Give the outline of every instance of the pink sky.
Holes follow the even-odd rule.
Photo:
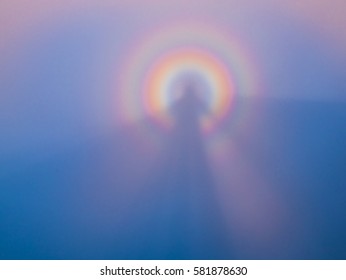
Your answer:
[[[95,11],[104,9],[108,12],[114,12],[115,16],[120,12],[134,20],[141,18],[150,18],[154,16],[160,15],[164,18],[179,15],[187,17],[202,16],[214,17],[215,19],[230,18],[240,19],[254,21],[253,17],[260,17],[263,13],[285,14],[292,18],[296,18],[305,22],[316,30],[321,32],[340,43],[346,48],[346,19],[345,14],[346,2],[342,0],[325,1],[303,0],[298,1],[286,0],[279,1],[269,0],[263,0],[255,1],[245,0],[241,1],[223,0],[193,0],[189,1],[177,0],[173,1],[141,0],[118,1],[110,0],[37,0],[33,1],[17,0],[6,0],[0,2],[0,27],[2,40],[2,44],[6,45],[17,36],[21,36],[33,28],[38,28],[51,19],[55,17],[72,17]]]

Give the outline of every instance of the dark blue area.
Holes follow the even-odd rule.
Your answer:
[[[135,128],[129,128],[97,141],[84,142],[77,148],[42,158],[29,156],[1,162],[0,185],[0,259],[236,259],[238,255],[244,257],[239,246],[232,250],[232,232],[227,231],[219,207],[215,199],[214,184],[193,114],[182,106],[178,112],[185,124],[165,137],[164,161],[152,172],[142,175],[140,169],[149,161],[150,155],[143,155],[138,147],[138,141],[131,133]],[[290,229],[300,236],[299,240],[290,240],[290,232],[278,237],[292,246],[285,251],[270,248],[247,252],[245,258],[284,259],[346,259],[346,145],[346,105],[342,103],[282,101],[273,99],[264,99],[250,136],[240,133],[231,135],[249,161],[274,184],[275,189],[285,196],[292,210],[299,213],[300,226]]]

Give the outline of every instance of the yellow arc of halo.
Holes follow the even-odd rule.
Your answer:
[[[166,125],[171,125],[173,120],[169,110],[173,97],[169,96],[169,88],[171,85],[171,80],[180,73],[187,70],[193,70],[202,75],[211,89],[210,95],[209,104],[206,104],[210,112],[207,116],[202,116],[202,125],[204,129],[210,129],[214,123],[219,121],[227,114],[231,107],[234,96],[234,85],[227,67],[215,56],[207,51],[195,48],[183,48],[178,50],[172,51],[162,56],[154,63],[147,76],[145,84],[145,88],[143,96],[146,112],[160,123]]]

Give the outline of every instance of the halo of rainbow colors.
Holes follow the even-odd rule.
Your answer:
[[[253,66],[251,57],[243,46],[228,32],[206,23],[197,23],[193,22],[165,26],[148,34],[132,45],[136,46],[129,50],[128,58],[125,62],[125,73],[122,78],[119,98],[118,102],[121,106],[121,118],[126,122],[135,122],[147,116],[165,130],[171,128],[175,123],[169,109],[176,99],[168,90],[172,85],[172,80],[185,71],[193,71],[201,76],[208,85],[209,93],[206,104],[210,114],[200,116],[202,130],[207,133],[214,131],[222,121],[234,111],[235,102],[237,98],[247,97],[256,94],[257,76]]]

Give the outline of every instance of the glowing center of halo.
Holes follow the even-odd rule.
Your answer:
[[[171,52],[160,57],[152,66],[146,79],[145,88],[143,96],[146,113],[163,125],[169,126],[174,123],[174,119],[171,113],[170,109],[175,102],[180,99],[186,90],[186,81],[189,83],[193,82],[195,94],[205,103],[207,112],[200,117],[202,128],[206,130],[210,129],[215,123],[220,121],[228,112],[234,97],[234,88],[230,73],[220,60],[215,56],[203,50],[194,48],[187,48]]]

